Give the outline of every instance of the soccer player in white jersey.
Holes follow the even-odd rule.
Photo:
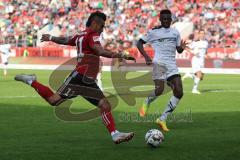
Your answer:
[[[9,44],[5,44],[1,43],[0,46],[1,60],[3,65],[4,75],[5,77],[7,74],[7,69],[8,61],[11,51],[10,53],[11,45]]]
[[[187,74],[184,75],[183,78],[184,79],[188,77],[189,77],[193,78],[194,82],[193,89],[192,88],[192,93],[196,94],[200,94],[199,89],[198,91],[198,86],[200,81],[203,80],[203,75],[202,69],[204,66],[205,60],[205,56],[207,52],[208,46],[208,42],[205,38],[205,32],[202,30],[200,30],[198,35],[199,39],[197,41],[193,41],[189,46],[190,49],[192,49],[192,53],[195,55],[192,58],[192,63],[191,61],[192,67],[192,73],[194,73],[194,75],[190,76]]]
[[[175,29],[170,27],[172,20],[172,15],[170,10],[166,9],[160,11],[160,18],[161,26],[160,26],[148,31],[146,35],[141,38],[137,43],[137,47],[138,49],[145,59],[147,65],[153,65],[153,73],[152,77],[155,84],[155,90],[147,97],[139,111],[140,116],[144,117],[149,107],[151,102],[152,102],[159,96],[163,93],[164,89],[164,85],[166,81],[171,86],[173,93],[164,111],[160,117],[156,121],[164,131],[170,131],[167,127],[166,122],[167,117],[176,107],[183,95],[182,81],[178,69],[175,58],[176,54],[176,49],[178,53],[182,53],[185,48],[186,48],[187,44],[185,41],[181,40],[179,32]],[[153,61],[149,56],[144,49],[143,44],[148,43],[153,47],[154,51],[154,56]]]

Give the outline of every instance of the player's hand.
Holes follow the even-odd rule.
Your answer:
[[[123,54],[122,57],[123,59],[130,60],[136,62],[136,59],[132,56],[127,54]]]
[[[151,65],[152,63],[152,59],[149,57],[145,57],[145,60],[147,65]]]
[[[40,40],[41,40],[41,42],[47,41],[51,41],[51,35],[49,34],[43,34]]]
[[[181,40],[181,44],[179,45],[183,48],[182,49],[186,50],[184,49],[190,49],[188,46],[188,44],[190,43],[186,42],[186,40]]]

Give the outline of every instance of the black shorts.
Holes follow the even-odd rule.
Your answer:
[[[180,77],[181,79],[181,75],[179,74],[175,74],[167,78],[167,82],[169,82],[177,77]]]
[[[92,104],[96,106],[98,106],[99,101],[103,98],[105,98],[104,94],[103,93],[96,83],[96,81],[95,80],[88,77],[84,76],[80,74],[76,71],[73,71],[66,79],[61,87],[59,88],[57,92],[61,97],[65,99],[69,99],[73,98],[77,96],[82,96]]]

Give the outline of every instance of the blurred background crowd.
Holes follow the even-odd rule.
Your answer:
[[[138,39],[149,29],[159,24],[158,18],[160,9],[169,8],[174,13],[173,18],[175,22],[193,22],[195,31],[202,29],[206,31],[206,37],[211,47],[236,47],[240,48],[240,0],[234,0],[229,1],[215,0],[208,1],[202,0],[119,0],[0,0],[0,34],[1,38],[14,46],[36,46],[38,31],[47,26],[50,30],[54,27],[58,27],[62,36],[70,36],[85,28],[85,24],[88,17],[91,12],[98,10],[102,11],[108,15],[108,19],[105,30],[103,34],[104,39],[110,44],[112,43],[119,42],[129,47],[133,46]],[[190,37],[190,38],[194,39],[194,31]]]

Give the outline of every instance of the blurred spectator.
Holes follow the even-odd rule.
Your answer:
[[[116,39],[123,42],[128,41],[132,46],[146,29],[152,28],[158,24],[158,15],[160,10],[164,8],[170,8],[175,14],[173,17],[174,21],[185,22],[190,21],[194,23],[195,30],[204,29],[211,47],[239,47],[240,42],[240,4],[239,0],[223,1],[177,0],[1,0],[0,5],[0,34],[11,39],[11,42],[15,42],[15,46],[36,46],[37,31],[48,25],[49,30],[58,27],[64,36],[69,36],[77,32],[85,27],[86,19],[91,12],[98,10],[105,12],[109,17],[108,24],[105,30],[104,37],[110,41]]]

